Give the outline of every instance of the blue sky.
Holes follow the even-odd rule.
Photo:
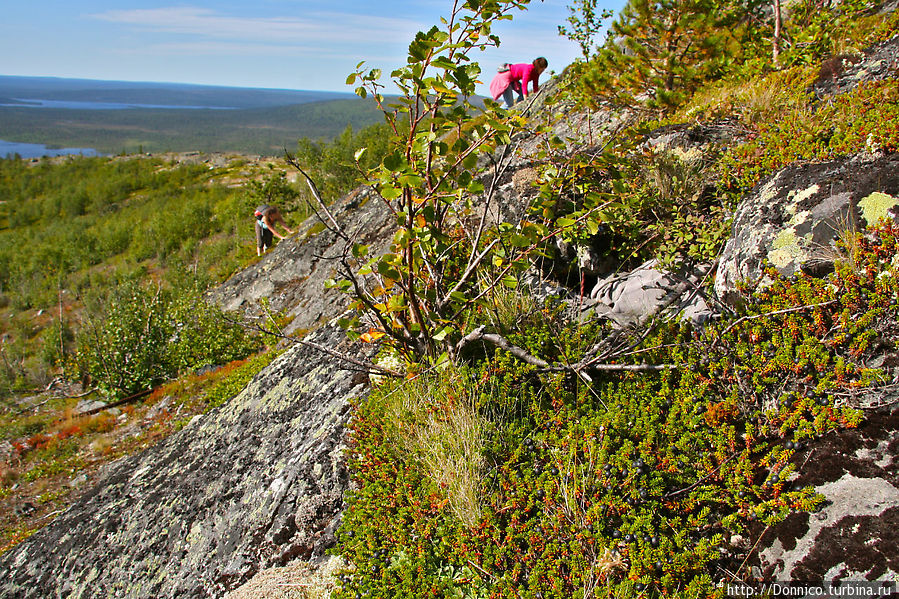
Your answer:
[[[351,91],[344,81],[359,61],[387,72],[404,63],[407,45],[416,32],[435,24],[452,9],[452,0],[269,0],[239,1],[230,0],[41,0],[37,2],[7,2],[0,25],[0,75],[43,76],[133,81],[170,82],[266,88]],[[558,71],[581,54],[577,45],[558,35],[556,27],[568,17],[567,0],[533,0],[529,9],[495,28],[504,43],[476,57],[488,77],[494,65],[503,62],[529,62],[541,54],[548,59],[550,68]],[[619,11],[625,0],[600,0],[607,7]]]

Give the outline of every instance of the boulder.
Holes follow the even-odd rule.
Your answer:
[[[311,329],[343,312],[349,302],[349,296],[335,289],[325,289],[327,279],[337,278],[338,259],[343,255],[346,242],[323,226],[319,219],[311,218],[306,221],[295,235],[279,242],[257,262],[237,273],[210,293],[210,298],[227,310],[237,310],[250,317],[256,317],[266,323],[270,313],[279,313],[292,318],[284,333],[302,332]],[[357,242],[370,245],[372,254],[384,253],[389,244],[395,223],[379,198],[370,188],[360,187],[333,204],[330,208],[343,227]],[[267,304],[267,311],[259,305],[264,299]]]
[[[633,271],[600,279],[590,294],[591,301],[586,302],[587,315],[608,318],[620,326],[644,323],[651,316],[666,312],[698,324],[705,322],[714,314],[698,291],[705,276],[709,270],[708,264],[690,273],[674,273],[661,269],[656,261],[648,261]]]
[[[296,344],[257,375],[244,391],[219,408],[195,418],[179,432],[143,452],[112,464],[96,485],[54,521],[0,557],[0,596],[14,598],[168,597],[177,599],[220,597],[266,567],[281,566],[293,559],[319,558],[333,544],[348,478],[343,459],[344,425],[350,416],[350,402],[367,388],[367,378],[342,369],[340,364],[320,351]],[[347,349],[344,331],[329,323],[309,338],[327,347]]]
[[[839,431],[809,446],[807,453],[795,456],[800,475],[791,484],[803,486],[811,485],[826,499],[816,513],[796,512],[779,524],[768,528],[759,523],[752,535],[756,548],[748,557],[746,563],[755,576],[767,580],[796,580],[818,582],[874,580],[899,581],[899,461],[899,404],[871,412],[859,428]]]
[[[895,218],[899,200],[899,155],[885,156],[862,155],[814,164],[799,164],[782,169],[763,182],[737,207],[730,237],[723,250],[715,283],[715,293],[726,302],[735,303],[740,297],[738,286],[742,283],[766,285],[764,269],[770,264],[786,277],[802,270],[814,275],[832,272],[834,261],[846,256],[836,243],[882,218]]]

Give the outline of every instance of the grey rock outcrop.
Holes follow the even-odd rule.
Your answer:
[[[893,77],[899,65],[899,37],[895,37],[867,49],[864,53],[857,55],[842,55],[833,57],[823,63],[818,80],[813,84],[811,89],[817,98],[822,99],[850,91],[861,83],[878,81]]]
[[[350,415],[350,401],[364,391],[367,379],[346,370],[318,351],[298,344],[270,364],[238,396],[210,413],[197,417],[180,431],[146,451],[112,464],[103,478],[73,506],[27,540],[0,557],[0,597],[19,598],[169,597],[177,599],[219,597],[265,567],[285,565],[290,559],[319,557],[332,543],[348,479],[343,460],[343,427]],[[310,339],[336,349],[345,343],[345,334],[335,326],[324,325]]]
[[[833,269],[833,262],[841,253],[835,241],[883,218],[896,218],[895,208],[899,205],[899,156],[893,155],[875,157],[862,155],[823,163],[797,165],[784,168],[766,180],[737,208],[730,237],[721,255],[715,286],[716,295],[730,303],[740,298],[737,288],[740,283],[765,284],[764,268],[769,264],[788,277],[802,270],[814,274],[823,274]]]
[[[859,428],[841,431],[811,446],[812,458],[806,465],[807,454],[795,457],[800,472],[793,484],[812,487],[826,499],[816,513],[796,512],[779,524],[769,528],[759,525],[752,536],[758,539],[757,549],[747,560],[755,574],[767,580],[841,581],[856,580],[899,580],[899,460],[899,405],[874,411]]]
[[[680,274],[668,272],[660,268],[655,261],[650,261],[629,272],[600,279],[592,291],[587,313],[591,317],[607,318],[621,326],[643,323],[651,316],[663,313],[699,324],[708,321],[714,314],[699,291],[705,277],[710,269],[708,265],[689,273]]]
[[[268,310],[293,318],[284,332],[289,333],[308,330],[344,311],[349,302],[348,296],[334,289],[326,289],[325,281],[337,277],[338,260],[343,254],[346,244],[344,240],[324,227],[318,219],[310,218],[303,224],[296,235],[278,243],[256,263],[237,273],[210,294],[211,299],[227,310],[237,310],[250,317],[266,316],[259,303],[263,299],[268,302]],[[369,188],[361,187],[335,202],[330,208],[338,222],[356,242],[370,245],[372,254],[383,253],[390,241],[390,233],[394,224],[380,198]]]

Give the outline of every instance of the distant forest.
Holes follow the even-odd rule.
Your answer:
[[[34,78],[0,77],[0,104],[34,100],[147,104],[171,106],[209,106],[209,109],[183,108],[135,108],[112,110],[25,107],[21,105],[0,106],[0,139],[16,142],[44,144],[51,148],[68,147],[92,148],[104,154],[175,151],[232,152],[269,156],[282,154],[285,148],[294,150],[298,139],[331,140],[351,125],[356,131],[384,119],[373,103],[348,94],[283,90],[261,90],[166,84],[143,84]]]

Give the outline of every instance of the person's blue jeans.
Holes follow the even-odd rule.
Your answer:
[[[517,82],[513,82],[503,91],[503,97],[507,107],[510,108],[514,105],[513,97],[513,93],[517,91],[517,101],[519,102],[523,100],[524,98],[520,84],[516,85]]]

